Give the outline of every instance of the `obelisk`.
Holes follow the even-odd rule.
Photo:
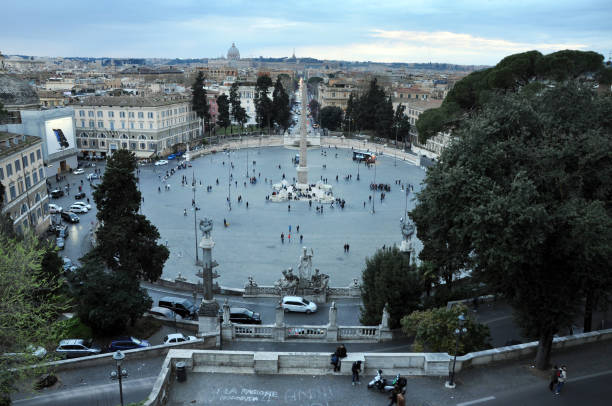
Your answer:
[[[300,141],[300,148],[299,165],[297,169],[297,175],[298,183],[308,185],[307,153],[307,106],[308,102],[307,93],[307,88],[302,78],[300,79],[301,99],[301,118]]]

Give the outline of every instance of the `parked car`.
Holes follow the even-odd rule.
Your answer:
[[[74,169],[73,174],[78,175],[82,174],[86,171],[83,170],[85,169],[79,168],[75,170]]]
[[[160,160],[156,161],[154,165],[157,166],[167,165],[168,163],[168,161],[166,160]]]
[[[230,308],[230,320],[232,323],[245,324],[260,324],[262,323],[260,314],[245,308],[236,307],[234,308]],[[222,321],[223,319],[223,312],[224,311],[220,310],[219,315],[219,320]]]
[[[169,335],[164,337],[163,344],[168,344],[184,342],[189,341],[196,340],[196,336],[185,336],[181,333],[177,333],[173,334],[169,334]]]
[[[147,312],[150,314],[154,316],[160,317],[164,317],[172,320],[181,321],[183,318],[175,312],[172,310],[165,307],[153,307]]]
[[[99,178],[98,174],[94,173],[89,173],[87,176],[87,180],[92,181],[90,180],[97,179]]]
[[[80,339],[66,339],[60,341],[59,345],[56,349],[56,353],[67,358],[71,358],[84,356],[95,355],[100,354],[101,350],[100,348],[92,347],[92,340]]]
[[[149,342],[145,340],[141,340],[133,337],[119,337],[112,340],[108,347],[109,351],[126,350],[134,349],[139,348],[145,348],[151,346]]]
[[[52,214],[61,213],[63,210],[64,209],[60,206],[52,203],[48,205],[49,209],[49,212]]]
[[[69,234],[68,229],[66,226],[60,226],[57,230],[57,236],[65,239],[67,238]]]
[[[73,263],[71,259],[67,257],[62,257],[63,261],[63,270],[66,272],[71,271],[69,272],[73,272],[76,271],[77,267],[78,266],[73,265]]]
[[[50,194],[52,198],[58,198],[64,196],[64,191],[60,189],[55,189],[51,191]]]
[[[86,196],[85,192],[80,192],[75,195],[75,199],[82,199],[86,197]]]
[[[91,210],[91,205],[82,201],[78,201],[78,200],[71,205],[79,205],[86,208],[87,210]]]
[[[163,297],[159,299],[159,306],[167,308],[175,312],[184,318],[194,318],[197,314],[197,310],[195,306],[188,299],[177,297]]]
[[[80,218],[75,214],[71,212],[62,212],[61,215],[62,219],[69,222],[74,223],[78,223],[80,220]]]
[[[71,212],[78,213],[87,213],[88,211],[88,209],[84,206],[76,204],[74,204],[69,207],[69,211]]]
[[[63,250],[65,247],[65,241],[63,237],[57,237],[56,240],[56,246],[61,250]]]
[[[317,311],[317,307],[316,303],[307,300],[301,297],[293,296],[287,296],[282,299],[281,307],[286,311],[303,312],[309,314]]]

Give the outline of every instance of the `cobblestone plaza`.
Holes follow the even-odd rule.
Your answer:
[[[281,182],[283,173],[290,183],[297,175],[292,159],[298,151],[281,147],[264,147],[233,150],[229,153],[220,152],[195,159],[187,169],[177,170],[164,182],[162,177],[172,168],[176,168],[177,161],[171,161],[168,166],[142,167],[140,175],[140,185],[144,200],[142,211],[159,229],[162,243],[167,243],[171,254],[165,265],[163,278],[174,279],[179,273],[190,281],[196,281],[194,216],[192,178],[195,177],[195,197],[198,223],[204,216],[212,217],[214,225],[212,236],[215,242],[213,257],[220,265],[215,270],[221,275],[217,280],[222,286],[243,287],[250,274],[259,285],[270,285],[282,276],[281,271],[290,267],[296,269],[302,246],[314,249],[313,267],[329,275],[331,286],[346,286],[355,278],[360,278],[366,257],[373,255],[378,248],[401,243],[399,222],[404,213],[406,194],[395,181],[413,185],[416,193],[424,177],[423,169],[392,157],[379,157],[376,166],[367,167],[352,160],[352,150],[343,148],[317,148],[308,150],[309,183],[314,183],[322,178],[332,185],[334,196],[346,200],[345,208],[325,206],[321,215],[315,208],[318,204],[300,201],[280,203],[267,202],[266,197],[272,193],[271,183]],[[372,182],[388,184],[392,188],[381,202],[381,191],[374,193],[369,188]],[[231,186],[231,211],[227,202],[230,173],[232,177]],[[412,192],[407,201],[409,211],[414,204]],[[250,183],[247,174],[247,161],[249,175],[258,179],[255,184]],[[349,244],[349,252],[343,251],[344,244]],[[374,214],[370,198],[370,194],[374,200]],[[285,235],[284,244],[280,239],[281,232]],[[230,224],[224,228],[224,219]],[[188,181],[182,184],[183,175]],[[300,245],[300,234],[304,238]]]

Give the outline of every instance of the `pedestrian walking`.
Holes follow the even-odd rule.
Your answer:
[[[337,352],[337,351],[331,354],[331,362],[330,362],[333,366],[334,367],[333,372],[337,372],[340,371],[339,362],[339,358]]]
[[[566,366],[562,365],[560,369],[558,378],[558,382],[556,386],[556,390],[555,394],[559,395],[564,385],[567,380],[567,373]]]
[[[556,384],[558,383],[559,369],[557,365],[554,365],[551,371],[549,387],[549,390],[552,392],[555,387]]]
[[[389,398],[390,400],[389,406],[391,406],[398,403],[398,396],[401,392],[399,386],[396,384],[393,389]]]
[[[303,239],[303,235],[300,234],[300,243],[302,243]]]
[[[359,374],[361,370],[361,361],[355,361],[357,362],[353,362],[351,370],[352,372],[352,385],[355,386],[356,384],[360,384],[359,378]]]

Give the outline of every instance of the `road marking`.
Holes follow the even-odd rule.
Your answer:
[[[481,403],[483,403],[491,400],[495,400],[496,399],[495,396],[491,396],[483,398],[482,398],[466,402],[458,403],[457,406],[466,406]]]
[[[506,315],[508,316],[503,316],[491,319],[490,320],[480,321],[480,323],[485,324],[493,323],[499,321],[511,318],[514,317],[511,315]]]
[[[612,370],[606,370],[608,371],[604,371],[587,375],[584,375],[579,377],[568,379],[568,383],[573,382],[585,380],[592,378],[593,378],[610,374],[612,374]]]

